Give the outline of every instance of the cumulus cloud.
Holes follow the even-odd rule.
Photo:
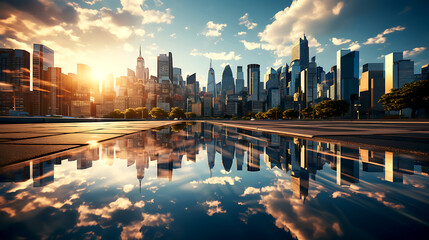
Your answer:
[[[358,42],[359,41],[354,41],[356,42],[352,42],[349,46],[349,49],[352,51],[358,50],[361,46],[360,45]]]
[[[427,49],[426,47],[416,47],[411,50],[407,50],[403,51],[404,58],[405,57],[409,57],[417,55],[421,53]]]
[[[97,2],[101,2],[103,0],[84,0],[85,3],[89,5],[93,5]]]
[[[208,207],[207,212],[208,215],[211,216],[218,213],[226,213],[226,210],[223,210],[221,206],[218,206],[222,203],[221,202],[216,200],[214,201],[207,201],[202,204],[204,206]]]
[[[202,181],[195,181],[195,180],[189,183],[192,184],[215,184],[226,185],[227,183],[230,185],[234,185],[236,181],[237,182],[241,182],[241,178],[237,176],[235,177],[223,176],[225,177],[212,177]]]
[[[258,24],[254,22],[251,22],[248,17],[248,13],[246,13],[241,17],[240,17],[239,21],[239,25],[243,25],[247,27],[246,28],[250,30],[256,28]]]
[[[174,39],[176,38],[176,33],[172,33],[171,35],[170,33],[170,37]]]
[[[345,44],[351,42],[351,39],[337,38],[334,37],[330,39],[333,44],[336,45],[340,45]]]
[[[309,46],[314,47],[319,47],[320,45],[317,40],[312,34],[313,33],[324,30],[334,24],[329,24],[338,18],[344,7],[346,7],[343,1],[333,0],[320,1],[306,0],[300,0],[298,1],[293,1],[291,5],[283,10],[276,13],[273,22],[265,27],[264,31],[259,34],[262,43],[269,45],[268,48],[273,49],[275,54],[279,57],[289,56],[290,54],[291,47],[296,40],[303,36],[304,32],[309,33],[307,37],[309,41]]]
[[[249,187],[247,188],[246,188],[244,192],[241,196],[243,196],[255,194],[258,194],[262,191],[259,188]]]
[[[406,29],[406,28],[401,26],[397,26],[395,27],[389,28],[383,31],[383,32],[372,38],[369,38],[366,42],[362,43],[365,45],[372,44],[381,44],[386,42],[386,40],[385,35],[390,34],[397,31],[402,31]]]
[[[247,34],[247,32],[241,31],[243,32],[238,32],[237,34],[238,36],[242,36]]]
[[[206,30],[202,33],[207,37],[218,37],[222,35],[221,31],[223,31],[226,26],[227,28],[227,24],[217,24],[212,21],[208,21],[206,25]]]
[[[197,49],[193,49],[190,54],[190,55],[195,56],[202,56],[210,59],[217,60],[240,60],[241,58],[241,56],[240,55],[236,55],[234,51],[230,51],[229,53],[225,52],[210,52],[204,53],[200,52],[199,53]]]
[[[174,219],[172,218],[170,213],[165,214],[159,213],[154,214],[142,213],[143,220],[141,221],[134,221],[129,224],[130,225],[124,226],[122,227],[121,238],[122,239],[142,239],[144,234],[140,231],[142,227],[158,227],[165,226],[167,229],[169,225]]]

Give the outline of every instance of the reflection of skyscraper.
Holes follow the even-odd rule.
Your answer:
[[[42,187],[54,182],[54,165],[51,159],[47,161],[37,161],[33,162],[33,186],[36,187]]]
[[[258,148],[258,142],[260,141],[253,139],[251,139],[248,146],[247,159],[247,171],[259,171],[260,169],[260,152]]]
[[[245,154],[244,147],[245,147],[243,142],[244,142],[243,140],[239,140],[237,144],[236,145],[236,154],[235,152],[236,159],[237,171],[242,171],[242,168],[244,160],[244,152]]]
[[[346,148],[340,146],[338,151],[336,168],[337,174],[337,185],[348,185],[359,182],[359,151],[356,149]]]
[[[172,182],[173,167],[173,163],[167,154],[162,154],[164,155],[159,155],[159,157],[157,163],[157,177],[160,178],[168,178],[170,182],[171,180]]]
[[[362,170],[366,172],[383,172],[384,159],[384,155],[382,156],[377,156],[377,153],[374,152],[369,150],[360,148],[359,151],[360,157],[362,164]]]
[[[30,179],[30,163],[28,162],[23,162],[25,163],[21,163],[17,166],[15,166],[10,169],[6,167],[0,170],[0,182],[23,182],[29,179]]]
[[[215,152],[216,154],[215,147],[215,140],[210,141],[212,142],[207,143],[207,151],[208,163],[210,170],[210,177],[212,174],[212,170],[215,164]]]

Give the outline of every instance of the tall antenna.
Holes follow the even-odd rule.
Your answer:
[[[210,70],[212,67],[212,59],[210,59]]]

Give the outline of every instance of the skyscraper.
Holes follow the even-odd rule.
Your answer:
[[[173,83],[181,86],[184,86],[184,82],[182,76],[182,72],[181,68],[173,68]]]
[[[213,97],[216,97],[216,89],[215,74],[214,69],[212,67],[212,62],[210,59],[210,68],[208,72],[207,90],[207,92],[212,94]]]
[[[139,52],[139,57],[137,58],[136,73],[136,79],[138,80],[142,80],[143,82],[147,82],[149,78],[149,69],[147,68],[145,68],[145,64],[144,59],[141,55],[141,47],[140,45]]]
[[[403,60],[403,52],[394,52],[385,56],[385,93],[389,93],[393,87],[396,89],[402,87],[404,84],[412,82],[414,79],[414,62],[410,60]]]
[[[47,73],[48,67],[54,67],[54,51],[46,46],[39,44],[34,44],[33,47],[33,89],[33,105],[32,110],[34,115],[38,116],[47,114],[47,108],[48,90],[49,86],[47,84]]]
[[[302,95],[302,100],[304,104],[304,106],[309,107],[310,105],[314,107],[314,102],[317,96],[316,94],[317,88],[317,65],[315,61],[315,60],[314,56],[309,64],[308,68],[302,71],[301,72],[301,85],[300,87]]]
[[[300,70],[301,72],[300,62],[298,61],[294,61],[290,64],[292,65],[289,67],[290,76],[291,78],[289,86],[289,95],[293,97],[294,95],[297,91],[300,84]]]
[[[157,65],[158,71],[157,75],[159,83],[161,83],[168,80],[171,83],[173,79],[173,65],[172,54],[170,51],[168,55],[164,54],[160,54],[157,58]]]
[[[293,46],[292,48],[291,59],[291,63],[296,62],[294,61],[299,61],[300,67],[300,71],[301,71],[307,68],[309,63],[309,52],[308,41],[305,35],[305,33],[303,39],[300,38]]]
[[[236,91],[234,91],[238,94],[242,92],[243,90],[244,92],[244,75],[242,70],[242,66],[237,66],[237,72],[236,87]]]
[[[256,101],[259,100],[259,95],[260,89],[259,91],[260,83],[260,65],[258,64],[249,64],[247,67],[247,89],[249,97],[249,101],[250,100]]]
[[[9,110],[24,111],[28,111],[31,109],[26,105],[30,102],[25,99],[30,90],[30,53],[24,50],[15,49],[0,49],[0,83],[4,83],[0,87],[0,115],[9,115]]]
[[[235,88],[234,79],[232,73],[231,67],[228,64],[224,69],[222,76],[221,85],[221,95],[224,97],[228,96],[226,95],[231,95],[235,93]]]
[[[384,112],[383,111],[383,107],[378,101],[385,92],[384,82],[384,78],[383,63],[368,63],[363,65],[362,75],[360,80],[359,91],[360,102],[362,107],[363,114],[366,114],[368,118],[372,115]]]
[[[336,99],[340,99],[344,100],[349,103],[351,110],[355,99],[356,101],[359,93],[359,51],[341,50],[337,51],[337,76],[336,81],[337,95]]]

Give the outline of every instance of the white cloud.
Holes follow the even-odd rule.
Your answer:
[[[176,33],[172,33],[171,35],[170,33],[170,37],[174,39],[176,38]]]
[[[158,7],[163,5],[164,3],[160,0],[154,0],[155,5]]]
[[[247,34],[247,32],[241,31],[243,32],[238,32],[237,34],[238,36],[242,36]]]
[[[174,16],[170,14],[171,10],[169,8],[165,9],[165,12],[157,10],[143,10],[143,4],[144,0],[121,0],[122,9],[118,9],[118,13],[122,13],[126,11],[135,16],[142,17],[142,24],[157,23],[164,23],[171,24],[171,22],[174,18]]]
[[[210,52],[204,53],[198,52],[198,50],[197,49],[193,49],[190,54],[190,55],[195,56],[203,56],[210,59],[217,60],[240,60],[241,58],[241,56],[240,55],[236,55],[234,51],[230,51],[229,53],[225,52]]]
[[[403,54],[405,58],[408,57],[414,56],[419,54],[426,50],[428,48],[424,47],[416,47],[411,50],[407,50],[403,51]]]
[[[90,5],[94,5],[96,2],[99,2],[103,0],[83,0],[86,4]]]
[[[229,65],[231,64],[227,62],[225,63],[220,64],[220,66],[222,69],[226,67],[228,65]]]
[[[206,30],[202,33],[207,37],[218,37],[222,35],[221,31],[223,31],[226,26],[227,28],[227,24],[217,24],[212,21],[208,21],[206,25]]]
[[[361,46],[360,45],[358,42],[359,41],[354,41],[356,42],[352,42],[349,46],[349,49],[352,51],[358,50]]]
[[[245,40],[241,40],[240,43],[241,41],[244,45],[244,47],[248,50],[252,50],[261,48],[261,43],[253,42],[248,42]]]
[[[340,45],[345,44],[351,42],[351,39],[337,38],[334,37],[330,39],[333,44],[336,45]]]
[[[342,1],[334,0],[318,1],[316,2],[312,0],[301,0],[297,1],[293,1],[291,5],[283,10],[276,13],[273,22],[265,27],[264,31],[259,34],[262,43],[267,44],[266,48],[273,49],[275,54],[279,57],[287,56],[290,55],[290,51],[293,43],[303,36],[304,32],[310,34],[306,34],[309,42],[309,46],[316,47],[320,46],[315,37],[311,35],[311,33],[327,27],[327,23],[334,21],[341,12],[345,5]]]
[[[320,53],[324,51],[324,48],[323,47],[319,47],[317,48],[316,49],[316,53]]]
[[[284,64],[283,63],[283,62],[281,58],[280,58],[276,59],[276,60],[273,64],[273,66],[277,68],[278,67]]]
[[[251,22],[248,17],[248,13],[246,13],[241,17],[240,17],[239,21],[239,25],[243,25],[247,27],[247,29],[249,29],[250,30],[256,28],[258,24],[254,22]]]
[[[396,31],[402,31],[406,29],[405,27],[397,26],[395,27],[394,27],[387,29],[381,33],[374,37],[373,38],[369,38],[367,41],[363,43],[364,45],[373,44],[381,44],[386,42],[385,34],[386,35],[392,33]]]
[[[128,52],[134,52],[135,51],[133,46],[131,45],[132,44],[126,43],[123,45],[123,49]]]

